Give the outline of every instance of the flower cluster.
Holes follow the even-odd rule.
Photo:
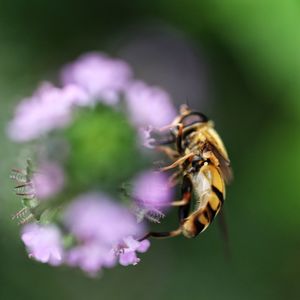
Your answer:
[[[145,240],[140,242],[133,238],[133,236],[142,236],[143,232],[143,227],[137,224],[134,218],[127,209],[116,203],[103,194],[88,194],[77,197],[66,209],[64,215],[64,226],[75,239],[72,248],[64,247],[63,235],[61,230],[56,225],[45,225],[29,224],[24,226],[22,233],[22,239],[28,249],[29,255],[39,261],[43,262],[47,262],[52,265],[58,265],[65,263],[71,266],[77,266],[91,275],[95,275],[104,267],[111,267],[115,266],[118,259],[121,265],[136,264],[139,260],[136,255],[136,251],[141,252],[145,252],[150,246],[149,241]]]
[[[11,139],[18,142],[24,142],[36,139],[42,135],[49,132],[54,129],[66,126],[71,120],[71,108],[76,105],[84,105],[88,104],[88,99],[86,93],[79,87],[75,85],[68,85],[61,88],[54,87],[51,83],[43,83],[33,95],[32,97],[24,99],[18,106],[15,112],[15,116],[8,127],[8,134]]]
[[[65,66],[61,72],[61,87],[57,87],[50,83],[43,83],[31,97],[23,99],[17,107],[13,118],[7,128],[7,133],[11,140],[20,143],[29,143],[35,146],[34,155],[34,163],[24,170],[16,170],[13,177],[17,183],[16,189],[22,198],[24,207],[16,216],[26,216],[22,230],[21,237],[31,257],[38,261],[56,266],[63,264],[78,268],[95,277],[103,268],[110,268],[120,264],[124,266],[135,265],[140,261],[138,254],[149,250],[150,242],[142,238],[146,231],[145,219],[157,222],[164,214],[173,196],[167,177],[163,173],[147,170],[139,173],[134,177],[125,179],[133,182],[130,196],[131,204],[126,206],[118,202],[94,187],[80,192],[80,195],[73,195],[69,184],[72,177],[72,168],[66,168],[64,161],[58,158],[60,150],[55,149],[55,137],[63,138],[68,145],[68,137],[65,130],[81,119],[76,118],[78,111],[87,110],[97,113],[95,106],[122,112],[141,139],[142,144],[146,144],[150,137],[149,128],[157,128],[169,124],[176,115],[176,111],[167,92],[159,87],[154,87],[134,78],[132,70],[127,63],[118,59],[114,59],[102,53],[89,53],[79,57],[76,61]],[[68,151],[77,151],[74,147]]]
[[[165,125],[175,116],[176,112],[169,95],[162,88],[149,86],[144,82],[133,79],[131,69],[125,62],[112,59],[101,53],[89,53],[81,57],[73,63],[66,66],[62,71],[61,77],[63,86],[61,88],[53,86],[50,82],[44,82],[30,98],[23,99],[16,109],[14,118],[10,123],[8,127],[8,135],[13,141],[22,142],[26,142],[39,138],[44,134],[61,127],[67,126],[72,119],[72,109],[77,106],[93,106],[97,101],[111,105],[116,105],[122,97],[120,96],[125,95],[128,112],[131,120],[135,125],[142,126],[152,126],[157,127]]]

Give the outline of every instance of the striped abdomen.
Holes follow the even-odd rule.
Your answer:
[[[224,181],[218,169],[212,164],[206,163],[201,168],[198,173],[191,174],[190,178],[193,184],[194,193],[197,200],[197,204],[194,212],[186,218],[182,224],[182,232],[185,237],[191,238],[196,236],[207,228],[221,208],[225,197],[225,186]]]

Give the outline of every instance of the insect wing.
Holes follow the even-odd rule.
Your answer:
[[[214,145],[210,144],[211,150],[219,161],[219,166],[222,174],[224,178],[226,184],[229,184],[233,179],[233,175],[232,170],[230,165],[230,161],[224,157]]]

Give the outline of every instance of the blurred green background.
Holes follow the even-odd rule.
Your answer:
[[[0,300],[21,299],[185,299],[299,299],[300,257],[300,68],[300,2],[295,0],[197,1],[162,0],[158,1],[48,1],[22,0],[8,1],[0,0],[0,118],[1,136],[0,159]],[[152,242],[152,250],[142,256],[142,263],[134,267],[106,270],[102,279],[89,279],[79,271],[65,268],[51,268],[28,259],[19,238],[18,227],[9,217],[21,206],[13,193],[9,175],[20,149],[6,139],[4,131],[16,103],[23,97],[29,95],[42,79],[54,80],[61,65],[90,50],[103,50],[113,55],[127,58],[134,67],[137,75],[171,90],[173,79],[168,80],[157,70],[146,71],[148,65],[134,59],[136,41],[147,38],[155,54],[145,57],[152,61],[172,55],[173,48],[167,44],[159,51],[152,33],[166,30],[182,40],[187,41],[195,56],[201,57],[202,64],[190,66],[191,70],[206,68],[205,77],[193,83],[195,88],[204,85],[205,92],[197,105],[197,99],[192,99],[192,103],[213,119],[228,148],[236,179],[229,189],[225,208],[230,234],[231,260],[224,259],[222,241],[216,224],[195,240],[181,238]],[[176,78],[188,78],[189,72],[181,74],[180,53],[170,66]],[[171,94],[179,103],[185,101],[175,88]],[[190,86],[183,92],[188,99],[194,93]]]

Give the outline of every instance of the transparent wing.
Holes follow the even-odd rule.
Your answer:
[[[212,151],[216,158],[218,159],[219,163],[219,167],[224,178],[225,183],[228,184],[232,182],[233,178],[233,173],[231,167],[230,161],[223,156],[220,152],[212,143],[208,143],[208,147],[210,151]]]

